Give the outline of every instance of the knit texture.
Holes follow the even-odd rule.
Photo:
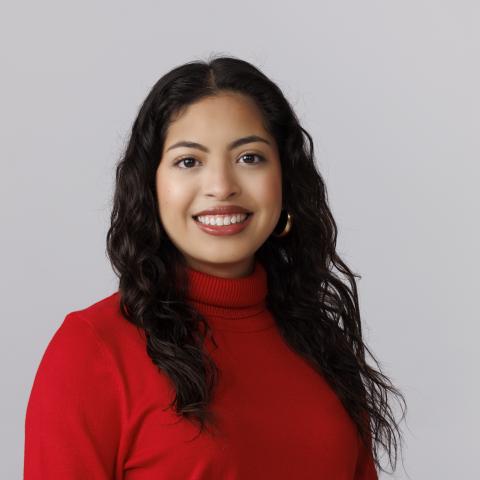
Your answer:
[[[227,279],[188,269],[189,288],[188,300],[206,319],[212,328],[217,347],[207,340],[206,347],[219,369],[219,381],[210,407],[217,416],[217,431],[209,430],[200,435],[197,426],[167,408],[176,395],[168,377],[155,366],[146,352],[144,332],[125,320],[119,309],[119,291],[85,308],[68,313],[48,344],[39,365],[30,394],[25,419],[24,479],[29,480],[62,479],[77,480],[150,480],[160,478],[191,480],[232,480],[281,479],[372,480],[377,479],[370,448],[364,448],[354,425],[338,398],[323,378],[300,356],[291,350],[280,336],[274,319],[265,304],[268,287],[267,273],[261,263],[256,261],[254,271],[244,278]]]

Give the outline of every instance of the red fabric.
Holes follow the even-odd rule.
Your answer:
[[[41,360],[31,391],[25,418],[24,479],[29,480],[63,479],[80,480],[224,479],[229,480],[282,479],[377,480],[370,450],[363,448],[353,423],[337,397],[324,380],[298,355],[289,349],[278,333],[273,317],[266,308],[267,276],[263,266],[257,261],[254,272],[245,278],[225,279],[189,269],[190,300],[206,317],[213,329],[218,350],[209,341],[206,346],[220,369],[220,378],[212,405],[219,421],[219,433],[198,435],[198,427],[165,408],[174,397],[174,389],[167,376],[159,371],[146,352],[144,333],[124,319],[119,310],[119,296],[117,292],[86,308],[68,314],[49,343]]]

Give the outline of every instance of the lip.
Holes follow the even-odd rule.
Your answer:
[[[247,216],[247,218],[242,223],[226,225],[222,226],[210,225],[203,224],[194,218],[195,224],[202,230],[208,234],[216,236],[233,235],[242,231],[246,228],[251,221],[252,216],[253,218],[253,212]]]
[[[203,210],[193,215],[195,217],[206,215],[223,215],[228,214],[247,213],[253,213],[248,210],[240,206],[234,205],[226,205],[222,206],[213,207],[209,209]]]

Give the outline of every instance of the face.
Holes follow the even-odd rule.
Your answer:
[[[254,254],[273,231],[280,217],[282,206],[282,181],[279,154],[275,140],[264,128],[261,112],[249,97],[236,93],[223,93],[217,96],[205,98],[187,107],[168,127],[161,158],[156,174],[156,187],[159,213],[162,224],[171,241],[185,257],[187,265],[196,270],[225,278],[236,278],[251,274],[254,266]],[[202,211],[223,206],[242,207],[251,213],[245,222],[219,226],[225,216],[208,215],[210,224],[215,219],[215,225],[202,225],[192,217]],[[195,142],[197,146],[175,145],[183,142]]]

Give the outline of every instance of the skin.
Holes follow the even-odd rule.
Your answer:
[[[277,225],[282,209],[282,175],[278,149],[274,139],[263,126],[262,114],[252,99],[239,93],[223,92],[215,96],[204,98],[190,105],[170,123],[167,131],[161,158],[156,174],[156,189],[160,219],[165,230],[172,242],[184,256],[188,266],[198,271],[225,278],[239,278],[253,273],[255,259],[254,254],[267,239]],[[221,205],[239,205],[254,213],[248,226],[242,231],[233,235],[215,236],[202,231],[191,216],[203,210]],[[258,135],[270,143],[256,141],[241,145],[229,150],[228,146],[232,141],[251,135]],[[183,146],[169,149],[176,143],[181,141],[197,142],[209,149],[208,153],[196,148]]]

